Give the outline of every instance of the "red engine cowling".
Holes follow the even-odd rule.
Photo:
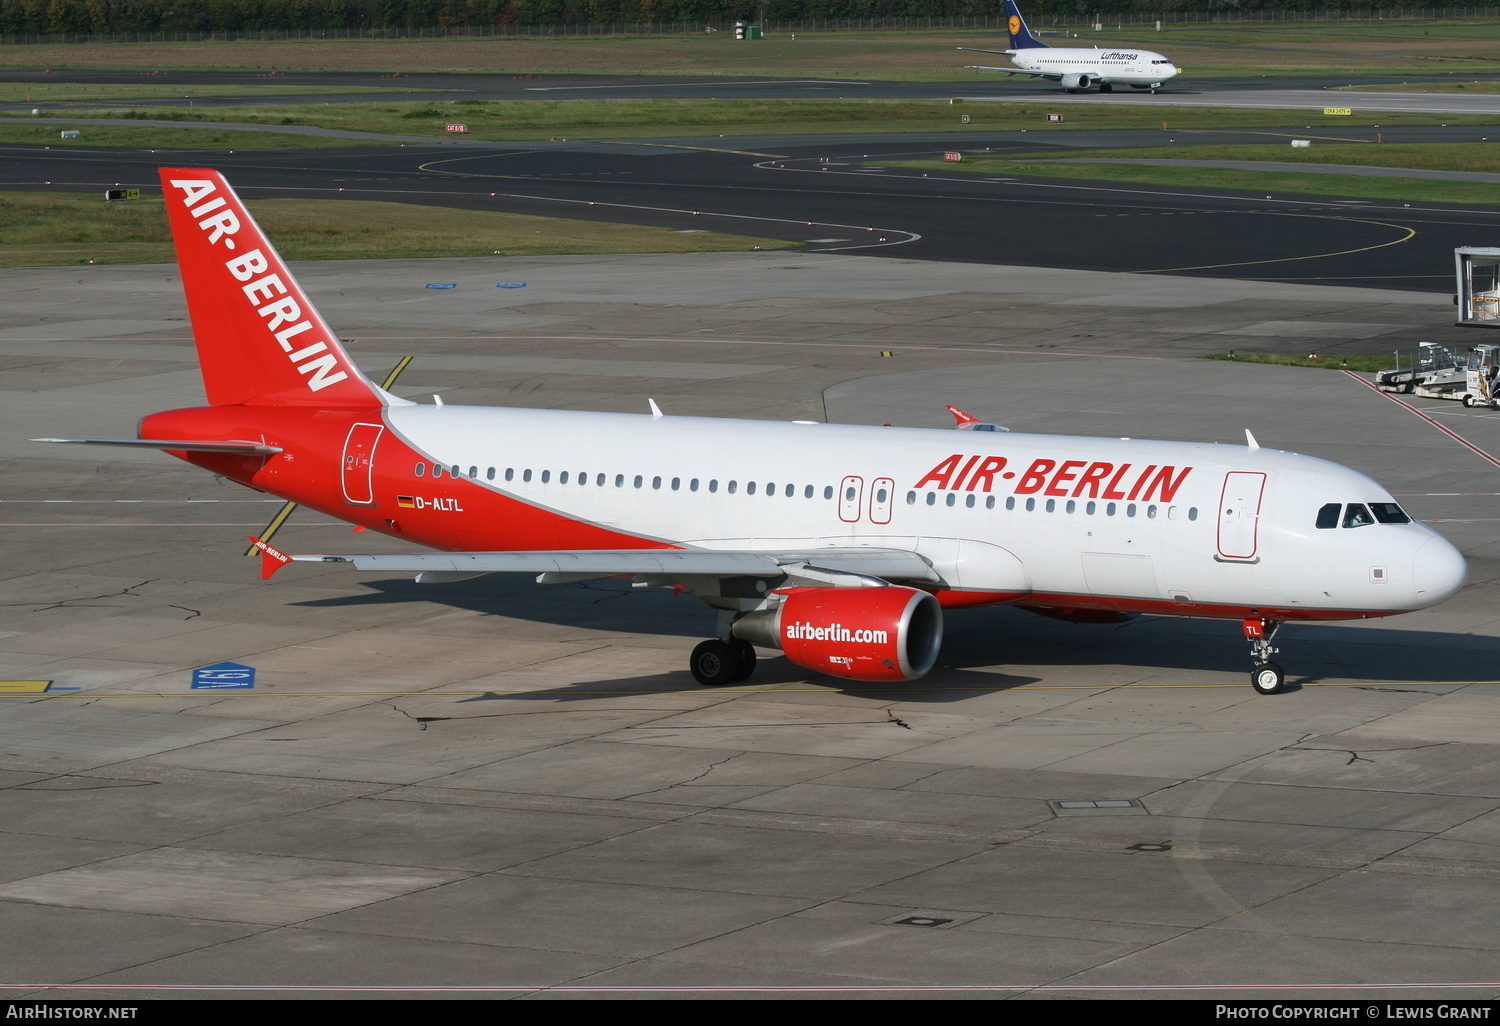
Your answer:
[[[942,642],[942,613],[938,601],[928,592],[900,586],[877,587],[813,587],[788,589],[778,610],[750,614],[737,622],[733,633],[753,643],[780,648],[790,661],[805,668],[849,680],[872,682],[918,679],[932,669]]]

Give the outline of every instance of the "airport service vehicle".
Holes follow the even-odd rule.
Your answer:
[[[1171,60],[1158,53],[1127,47],[1110,49],[1092,48],[1053,48],[1034,37],[1030,32],[1014,0],[1005,0],[1010,50],[994,50],[963,47],[958,49],[973,52],[1001,54],[1010,58],[1012,67],[968,66],[973,69],[1035,76],[1058,82],[1069,92],[1080,92],[1096,85],[1101,93],[1112,93],[1114,85],[1127,85],[1136,89],[1150,89],[1153,94],[1180,72]]]
[[[943,609],[1008,604],[1074,622],[1116,622],[1141,612],[1238,620],[1252,645],[1254,688],[1274,694],[1286,683],[1270,643],[1283,622],[1379,617],[1430,606],[1452,596],[1465,582],[1466,564],[1452,544],[1409,517],[1378,483],[1350,469],[1312,457],[1242,445],[1010,433],[953,409],[960,431],[667,416],[655,405],[644,415],[416,404],[374,385],[356,366],[225,180],[212,169],[162,169],[161,175],[208,403],[143,417],[135,439],[50,439],[155,448],[232,480],[433,551],[289,555],[260,540],[263,577],[297,560],[331,562],[435,584],[493,572],[527,572],[543,584],[628,575],[637,586],[684,589],[719,612],[717,635],[694,649],[689,669],[706,686],[742,680],[755,668],[755,646],[778,649],[797,666],[851,681],[915,681],[933,668],[943,639]]]
[[[1396,351],[1397,368],[1377,375],[1377,387],[1384,391],[1418,395],[1423,397],[1461,400],[1466,407],[1488,406],[1500,410],[1500,345],[1485,344],[1472,347],[1467,355],[1456,354],[1445,346],[1424,342],[1417,350]]]

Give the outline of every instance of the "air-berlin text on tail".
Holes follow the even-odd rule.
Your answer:
[[[1014,495],[1039,494],[1064,497],[1081,497],[1133,501],[1171,502],[1193,468],[1082,460],[1034,459],[1024,472],[1007,470],[1007,457],[953,454],[931,469],[912,487],[919,489],[931,486],[939,489],[987,492],[995,491],[994,479],[1015,480]]]
[[[306,385],[315,392],[348,378],[326,338],[320,338],[327,330],[315,318],[305,316],[301,305],[286,283],[292,277],[285,273],[274,251],[268,257],[259,247],[226,260],[225,266],[237,282],[243,282],[242,292],[299,373],[307,376]],[[181,201],[201,229],[208,234],[209,245],[218,244],[231,251],[238,245],[234,236],[244,227],[239,217],[212,180],[174,180],[171,186],[182,191]]]

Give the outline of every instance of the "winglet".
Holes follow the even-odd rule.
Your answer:
[[[283,566],[292,561],[292,557],[285,554],[255,536],[248,536],[248,540],[252,542],[253,546],[261,552],[261,576],[263,580],[270,579],[273,574]]]
[[[961,427],[966,424],[980,423],[978,419],[968,414],[964,411],[950,404],[945,404],[946,409],[954,416],[957,426]]]

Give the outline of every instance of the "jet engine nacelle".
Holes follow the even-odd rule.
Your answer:
[[[733,626],[734,635],[759,646],[778,648],[797,666],[849,680],[876,682],[919,679],[933,667],[942,642],[942,612],[936,597],[927,592],[900,586],[876,587],[802,587],[779,592],[785,597],[777,609],[753,612],[738,619]]]
[[[1062,78],[1061,82],[1064,88],[1069,91],[1077,91],[1089,88],[1096,79],[1086,74],[1079,74],[1075,73],[1066,75]]]

